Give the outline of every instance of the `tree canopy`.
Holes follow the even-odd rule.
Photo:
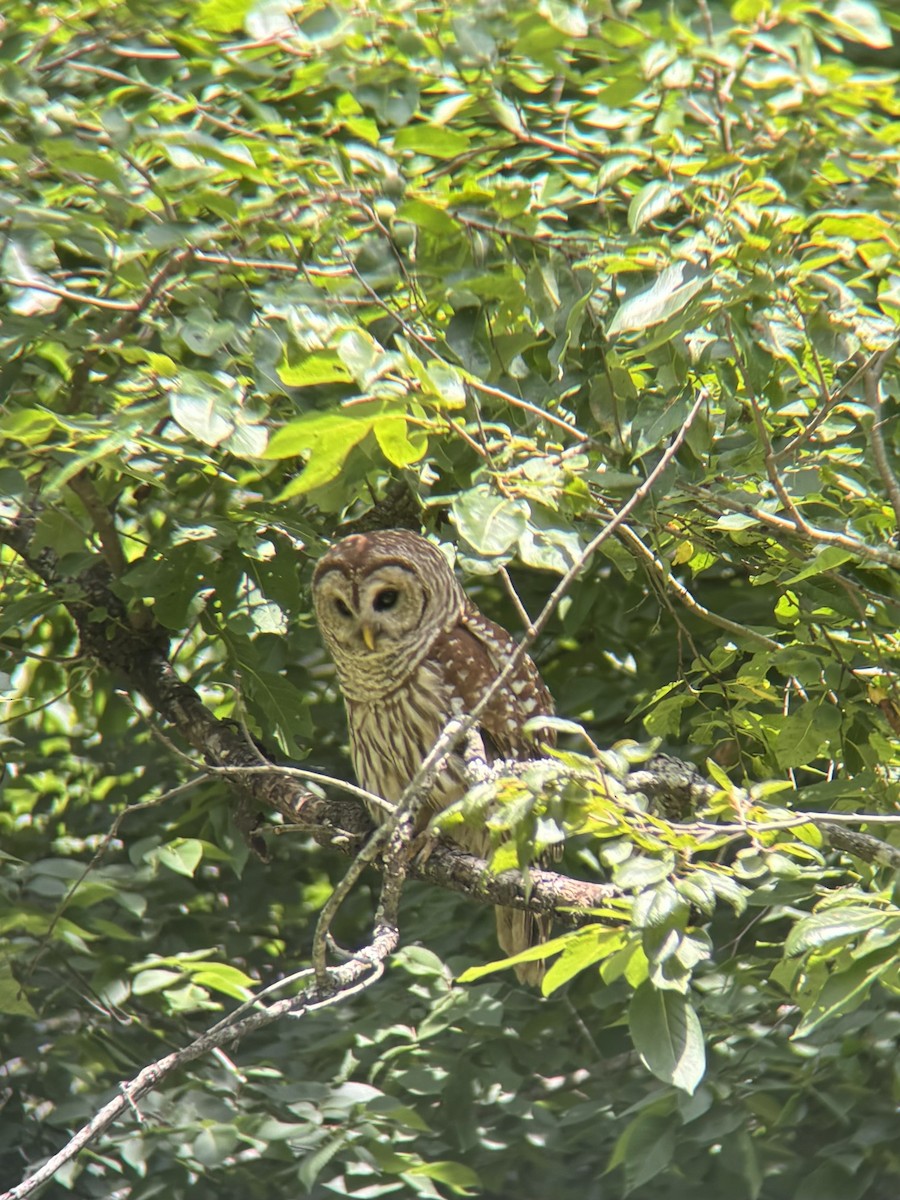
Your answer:
[[[865,0],[452,2],[321,0],[62,0],[51,5],[10,0],[0,18],[0,670],[4,772],[0,832],[1,1185],[8,1193],[128,1198],[333,1196],[682,1198],[688,1188],[753,1200],[884,1200],[897,1194],[900,799],[900,363],[900,103],[892,5]],[[527,644],[557,702],[559,751],[520,768],[498,767],[443,822],[488,822],[497,846],[488,866],[445,843],[406,865],[402,825],[375,841],[353,786],[340,694],[311,617],[310,571],[331,540],[351,530],[414,527],[443,544],[477,605]],[[541,996],[497,959],[488,902],[495,898],[557,914]],[[109,1119],[84,1132],[48,1185],[34,1173],[109,1104]],[[565,858],[548,868],[528,865],[565,840]]]

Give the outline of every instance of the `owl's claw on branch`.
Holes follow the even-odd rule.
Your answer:
[[[409,860],[417,870],[424,868],[431,856],[439,840],[439,834],[433,829],[427,827],[413,836],[408,848]]]
[[[477,726],[473,726],[466,732],[462,747],[462,752],[467,780],[470,786],[486,781],[491,775],[491,767],[489,763],[481,731]]]

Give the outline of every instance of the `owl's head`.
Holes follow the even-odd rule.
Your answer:
[[[338,669],[344,690],[349,694],[365,692],[369,696],[397,685],[426,654],[435,635],[456,623],[464,603],[464,595],[444,555],[423,537],[406,530],[385,530],[348,536],[335,544],[317,564],[313,579],[313,598],[318,626]]]

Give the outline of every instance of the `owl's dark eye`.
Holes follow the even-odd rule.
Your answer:
[[[347,618],[352,615],[351,611],[347,604],[340,597],[336,597],[334,601],[334,606],[340,616]]]
[[[376,611],[381,612],[386,611],[394,607],[399,597],[399,592],[395,589],[383,589],[375,595],[373,602],[373,606]]]

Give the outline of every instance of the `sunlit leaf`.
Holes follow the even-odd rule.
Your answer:
[[[681,261],[663,270],[648,289],[630,297],[618,308],[608,328],[608,336],[613,337],[622,333],[648,328],[663,322],[684,309],[687,305],[706,285],[706,277]]]
[[[851,41],[858,42],[877,49],[885,49],[893,45],[890,30],[883,20],[876,5],[865,0],[838,0],[832,7],[823,6],[820,13],[837,28],[841,35]]]
[[[521,535],[525,530],[529,509],[527,503],[521,500],[512,500],[491,492],[490,488],[480,487],[463,494],[453,501],[453,512],[459,533],[475,551],[489,556],[503,554]]]
[[[469,146],[469,137],[460,131],[441,126],[428,124],[413,124],[399,131],[395,137],[395,147],[399,150],[410,150],[440,159],[453,158],[465,152]]]
[[[803,953],[811,949],[824,949],[834,944],[842,944],[873,929],[883,929],[894,928],[900,938],[900,917],[892,919],[888,914],[874,907],[861,908],[848,905],[828,909],[811,915],[797,922],[789,933],[785,943],[785,954],[792,955]]]

